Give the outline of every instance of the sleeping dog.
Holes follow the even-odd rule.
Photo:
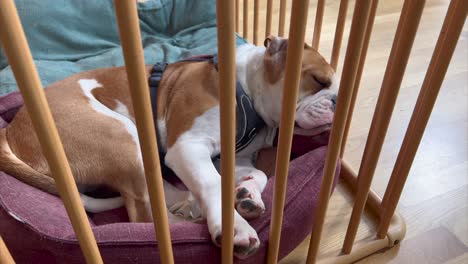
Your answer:
[[[106,186],[118,192],[132,222],[148,222],[152,219],[139,142],[125,69],[121,67],[92,70],[77,74],[52,84],[45,90],[48,101],[76,182],[80,186]],[[218,73],[213,61],[182,61],[164,66],[164,73],[159,76],[153,110],[160,149],[166,166],[173,170],[190,191],[181,191],[165,181],[166,199],[172,221],[183,218],[205,218],[213,241],[219,246],[221,233],[221,177],[218,171],[220,147],[220,127]],[[276,37],[267,37],[262,48],[247,44],[237,47],[236,57],[237,95],[237,143],[235,177],[236,186],[234,251],[237,257],[246,257],[255,252],[260,243],[255,231],[246,220],[257,217],[266,209],[260,196],[267,182],[266,174],[253,166],[253,156],[259,150],[271,144],[279,124],[283,90],[293,88],[283,83],[288,40]],[[332,68],[316,50],[305,44],[296,114],[295,134],[310,135],[329,129],[333,117],[334,101],[337,85]],[[53,194],[58,194],[55,185],[26,110],[23,106],[7,128],[0,130],[0,169],[31,185]],[[119,199],[95,199],[82,194],[82,200],[86,210],[93,212],[105,210],[120,206]],[[153,76],[154,66],[147,66],[148,77]]]

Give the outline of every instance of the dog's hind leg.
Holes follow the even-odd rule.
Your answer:
[[[148,197],[138,197],[131,194],[122,194],[129,218],[130,222],[150,222],[152,221],[152,217],[150,205]]]
[[[108,183],[111,187],[121,193],[125,206],[126,207],[130,222],[152,222],[152,217],[151,208],[147,186],[143,166],[140,161],[139,161],[131,166],[125,167],[113,181]]]

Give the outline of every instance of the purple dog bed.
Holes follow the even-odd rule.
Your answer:
[[[5,241],[17,263],[84,263],[85,261],[61,199],[25,184],[0,171],[0,234]],[[320,187],[327,148],[328,134],[323,134],[310,138],[295,138],[293,145],[293,156],[300,156],[292,161],[290,167],[279,257],[281,259],[294,249],[311,231]],[[89,214],[89,219],[105,263],[160,263],[158,245],[152,223],[129,223],[125,208],[97,214]],[[170,229],[175,261],[177,263],[220,263],[221,252],[212,242],[206,225],[186,222],[171,225]],[[261,217],[249,222],[257,231],[262,245],[256,254],[245,260],[235,260],[239,263],[264,263],[266,259],[273,191],[275,178],[271,177],[262,195],[267,210]],[[0,127],[5,127],[12,119],[22,104],[21,96],[16,92],[0,98]],[[335,175],[339,175],[339,166]]]

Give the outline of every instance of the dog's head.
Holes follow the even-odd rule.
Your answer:
[[[335,78],[335,73],[333,69],[323,57],[314,49],[308,45],[304,44],[300,84],[296,112],[295,125],[295,134],[310,135],[317,134],[330,129],[333,118],[338,84]],[[264,58],[264,78],[271,90],[271,97],[275,97],[274,109],[267,111],[272,114],[269,117],[274,123],[279,124],[282,94],[284,89],[293,89],[284,83],[284,78],[288,40],[283,38],[270,36],[266,38],[264,44],[266,48]]]

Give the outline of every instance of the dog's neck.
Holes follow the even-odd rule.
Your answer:
[[[265,68],[264,65],[264,59],[265,47],[258,47],[248,44],[246,44],[239,47],[237,51],[236,62],[236,71],[237,79],[241,84],[244,90],[251,98],[254,104],[255,109],[269,127],[278,127],[279,119],[281,108],[281,98],[282,96],[280,84],[282,83],[282,77],[277,83],[272,85],[265,80],[264,75]]]

